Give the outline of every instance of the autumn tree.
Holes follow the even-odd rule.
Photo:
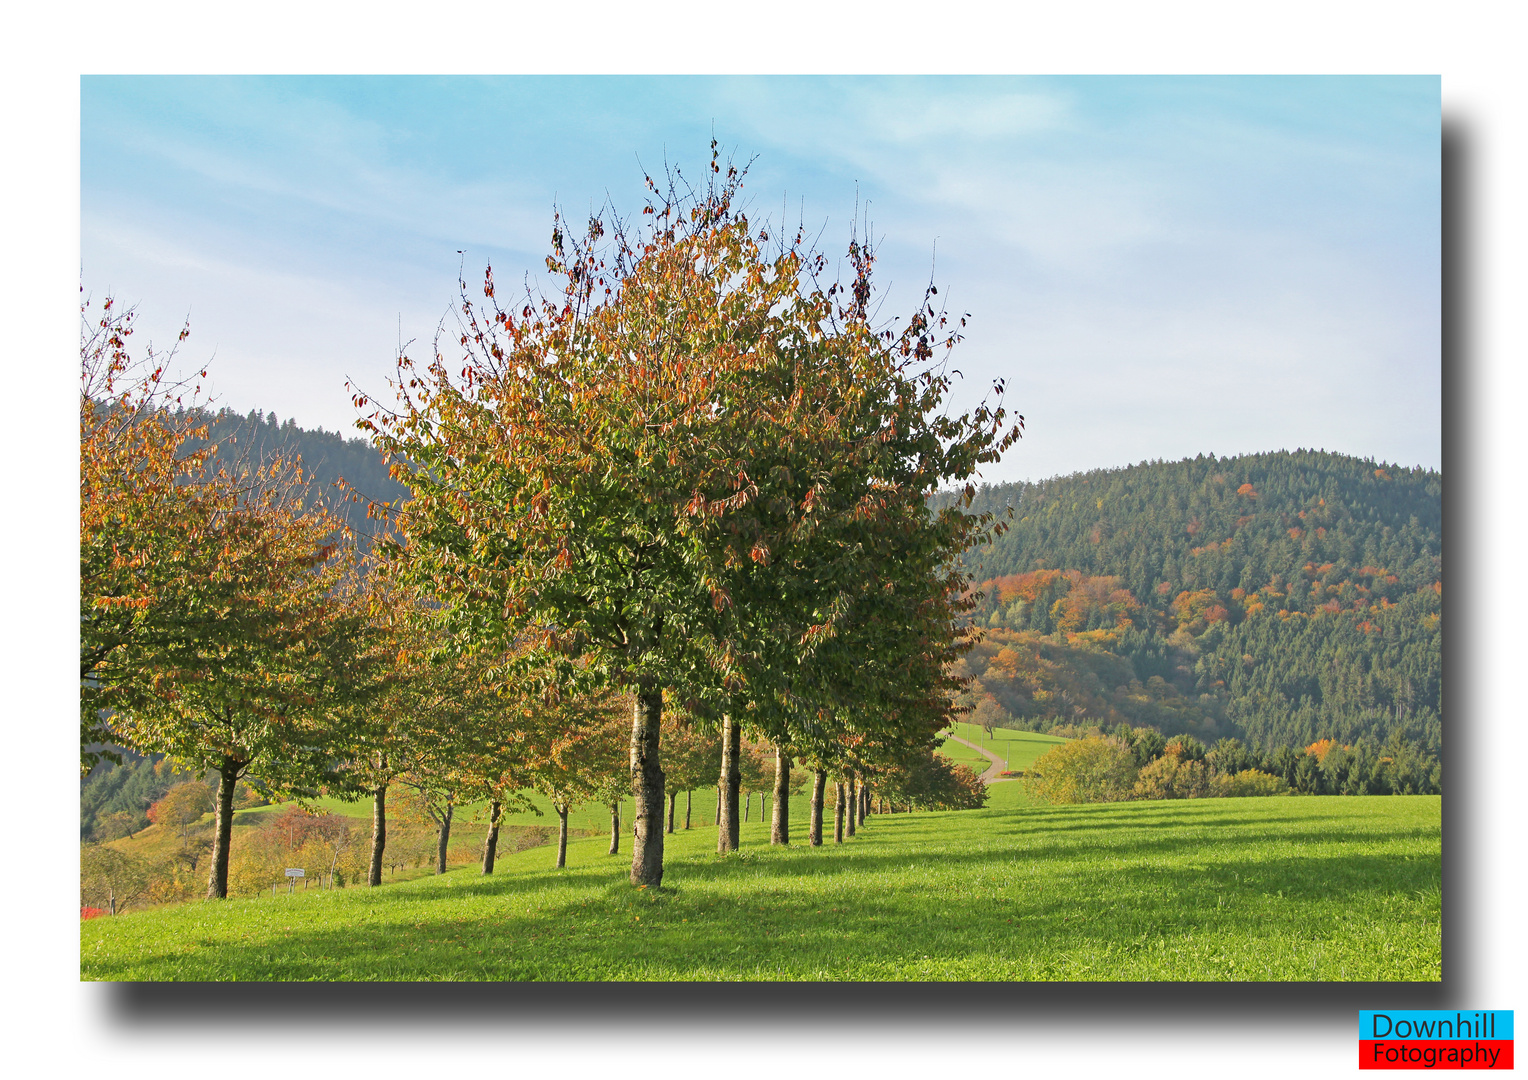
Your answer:
[[[822,602],[807,629],[826,636],[836,620],[830,592],[793,553],[815,551],[814,528],[830,515],[871,520],[881,491],[928,492],[943,481],[964,479],[1011,440],[1000,409],[981,408],[960,418],[937,414],[949,381],[932,366],[936,346],[957,336],[930,302],[900,332],[870,326],[859,278],[841,305],[837,287],[815,284],[827,261],[788,235],[757,228],[737,206],[742,174],[712,158],[710,181],[696,192],[675,173],[665,194],[652,182],[644,229],[597,215],[579,238],[557,218],[547,269],[565,284],[560,295],[535,294],[502,306],[490,271],[479,304],[464,292],[451,360],[442,336],[427,370],[400,358],[397,409],[379,410],[367,421],[415,491],[400,515],[408,540],[401,553],[474,639],[489,643],[535,628],[559,648],[578,650],[592,667],[634,696],[630,765],[636,799],[632,883],[655,886],[662,881],[664,778],[659,749],[664,688],[710,686],[728,694],[741,688],[749,658],[777,639],[770,615],[800,606],[793,593],[809,584]],[[834,472],[852,475],[861,490],[836,482]]]
[[[114,915],[124,908],[147,898],[153,885],[153,869],[146,860],[105,844],[86,844],[81,846],[81,905],[100,904]]]
[[[566,864],[569,811],[583,802],[608,801],[612,791],[620,795],[622,784],[629,783],[629,774],[620,767],[629,743],[629,726],[623,701],[611,693],[594,692],[582,694],[564,693],[540,704],[545,720],[540,729],[543,743],[528,770],[531,786],[550,800],[560,822],[555,867],[562,870]]]
[[[669,803],[668,809],[667,832],[674,832],[678,793],[683,792],[686,798],[683,829],[691,829],[692,792],[698,788],[715,786],[719,772],[721,753],[720,742],[716,731],[697,718],[690,717],[680,709],[665,710],[663,741]]]
[[[181,407],[185,396],[195,403],[199,389],[168,375],[176,353],[149,349],[135,360],[129,346],[136,316],[107,297],[97,313],[87,298],[81,303],[80,466],[80,583],[81,775],[101,760],[121,761],[108,747],[116,736],[108,716],[154,696],[153,661],[182,641],[196,609],[195,576],[209,525],[216,517],[224,491],[208,461],[216,448],[205,443],[206,428]],[[183,328],[176,345],[190,333]]]
[[[164,797],[149,807],[147,814],[152,823],[180,828],[181,839],[185,839],[187,827],[200,820],[203,815],[213,808],[212,792],[207,784],[197,781],[188,781],[176,785],[169,790]]]
[[[197,772],[210,770],[218,775],[217,826],[208,897],[227,896],[227,860],[236,784],[253,770],[276,789],[310,790],[329,776],[345,745],[343,708],[355,683],[344,674],[356,661],[363,617],[349,600],[351,563],[336,520],[320,502],[302,502],[300,468],[273,460],[206,505],[217,510],[203,526],[206,541],[188,571],[195,581],[181,586],[195,601],[181,638],[164,643],[139,669],[154,693],[111,716],[112,739],[143,753],[162,753]]]

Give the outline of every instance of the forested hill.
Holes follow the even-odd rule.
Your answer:
[[[210,439],[219,445],[219,457],[227,461],[242,459],[261,462],[276,453],[299,456],[316,492],[323,494],[335,509],[345,516],[363,545],[377,528],[377,521],[367,522],[364,502],[346,501],[336,483],[342,478],[368,499],[390,503],[408,496],[408,489],[391,478],[380,454],[364,438],[345,438],[337,433],[304,429],[289,418],[282,423],[274,414],[265,415],[256,409],[246,416],[224,409],[208,417]]]
[[[1129,662],[1124,682],[1081,701],[1084,679],[1072,688],[1065,710],[1036,682],[1041,698],[1015,690],[990,696],[1027,727],[1042,717],[1141,720],[1128,708],[1129,680],[1181,698],[1170,703],[1181,729],[1239,735],[1265,747],[1334,739],[1406,737],[1437,749],[1441,741],[1442,475],[1325,452],[1295,451],[1222,458],[1211,456],[1075,474],[1034,484],[987,486],[978,491],[972,510],[1013,512],[1006,534],[966,558],[984,596],[974,616],[998,634],[1020,635],[1011,644],[1036,664],[1057,652],[1084,649],[1112,654]]]

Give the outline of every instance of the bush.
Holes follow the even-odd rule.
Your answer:
[[[1133,791],[1134,797],[1144,799],[1174,799],[1206,797],[1211,794],[1208,770],[1201,761],[1180,759],[1168,752],[1140,770]]]
[[[1212,783],[1213,794],[1226,797],[1240,797],[1271,796],[1291,793],[1289,786],[1283,778],[1255,769],[1246,769],[1231,775],[1217,776]]]
[[[1121,740],[1112,737],[1071,739],[1049,750],[1034,762],[1030,771],[1037,776],[1031,788],[1038,795],[1055,803],[1093,803],[1129,799],[1137,774],[1133,753]]]

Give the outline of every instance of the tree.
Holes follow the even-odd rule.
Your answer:
[[[103,844],[86,844],[81,847],[81,905],[102,904],[114,915],[131,904],[140,902],[147,896],[153,883],[152,869],[144,859]]]
[[[121,764],[121,756],[108,748],[115,735],[107,717],[155,695],[151,672],[153,659],[182,641],[195,604],[196,569],[208,526],[225,492],[227,478],[207,466],[215,447],[205,444],[206,428],[180,407],[186,392],[195,400],[200,388],[168,380],[167,369],[176,354],[148,350],[141,360],[133,360],[128,344],[135,318],[133,309],[121,310],[109,296],[96,317],[87,298],[81,305],[80,472],[80,580],[81,774],[103,759]],[[189,336],[184,327],[176,344]]]
[[[186,566],[187,579],[176,584],[189,602],[179,638],[161,643],[151,655],[142,655],[137,670],[153,692],[113,715],[109,727],[114,740],[143,753],[161,753],[197,772],[211,770],[219,776],[214,860],[208,884],[208,898],[226,898],[228,854],[236,785],[253,768],[272,787],[288,791],[310,790],[335,775],[334,766],[345,751],[344,712],[358,683],[347,674],[361,658],[364,614],[354,600],[353,562],[335,518],[320,501],[302,502],[300,467],[275,460],[255,470],[241,488],[221,485],[201,508],[210,514],[200,527],[204,543]]]
[[[1130,749],[1119,740],[1110,737],[1072,739],[1054,747],[1036,760],[1030,770],[1037,778],[1033,783],[1036,793],[1055,803],[1086,803],[1116,801],[1129,797],[1138,774]]]
[[[570,695],[556,697],[547,707],[550,713],[542,730],[544,743],[529,772],[533,788],[550,799],[560,822],[555,867],[562,870],[566,865],[569,811],[579,803],[607,798],[618,783],[629,782],[629,775],[620,769],[620,757],[628,745],[629,731],[623,718],[622,702],[608,694],[578,696]]]
[[[207,784],[197,781],[179,783],[169,790],[163,798],[150,806],[147,813],[150,821],[156,824],[179,827],[182,839],[185,839],[187,827],[200,820],[203,815],[213,808],[212,792]]]
[[[837,618],[818,574],[791,554],[815,549],[817,524],[832,514],[843,519],[840,537],[876,518],[881,501],[931,491],[945,479],[964,479],[1018,435],[1002,432],[1003,412],[983,407],[961,418],[936,415],[949,381],[930,366],[945,319],[930,303],[900,333],[868,323],[868,258],[843,304],[834,308],[839,287],[814,285],[826,262],[795,240],[758,230],[736,206],[743,175],[730,167],[724,179],[713,149],[712,179],[703,191],[681,190],[679,176],[643,210],[651,225],[629,233],[595,216],[580,240],[556,220],[548,269],[564,281],[563,293],[500,307],[490,269],[481,307],[462,290],[458,361],[445,359],[441,338],[427,371],[400,357],[397,410],[377,410],[367,422],[415,491],[399,517],[408,541],[399,551],[475,641],[499,641],[532,628],[634,696],[630,765],[636,800],[632,884],[657,886],[662,880],[664,777],[659,750],[664,688],[702,689],[737,699],[750,661],[781,641],[770,615],[796,608],[796,583],[811,587],[826,607],[812,612],[809,638],[831,635]]]
[[[678,792],[686,794],[683,829],[691,828],[691,797],[695,789],[714,785],[719,774],[721,753],[720,741],[714,728],[710,729],[698,718],[691,717],[681,709],[665,707],[663,742],[665,769],[669,794],[668,831],[675,832],[675,812]]]

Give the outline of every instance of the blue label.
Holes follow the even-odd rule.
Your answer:
[[[1451,1040],[1513,1040],[1513,1010],[1461,1010],[1361,1010],[1360,1015],[1360,1040],[1421,1041]]]

